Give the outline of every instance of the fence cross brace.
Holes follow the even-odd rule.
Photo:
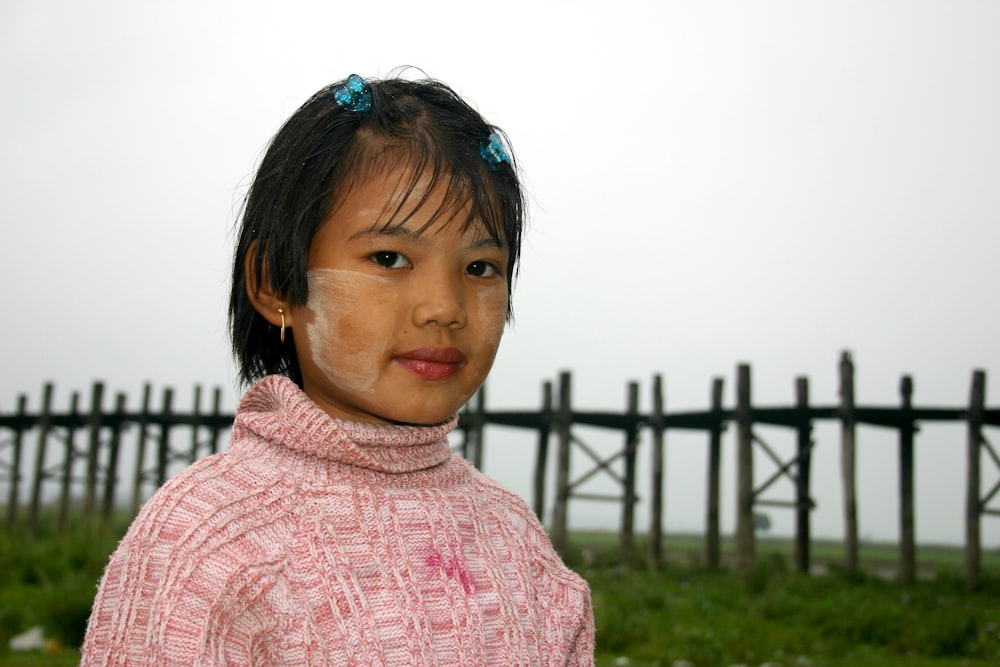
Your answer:
[[[985,514],[996,515],[1000,515],[1000,509],[992,509],[987,506],[992,499],[1000,490],[1000,480],[997,480],[991,488],[980,500],[980,510]],[[988,440],[984,435],[980,435],[980,442],[981,448],[986,451],[996,467],[1000,470],[1000,457]]]
[[[624,456],[625,452],[621,449],[608,458],[603,458],[584,442],[573,434],[570,435],[571,442],[588,455],[597,465],[569,484],[568,488],[572,490],[600,472],[603,471],[616,482],[621,485],[624,485],[624,480],[610,465]]]
[[[774,473],[758,487],[752,493],[754,500],[763,504],[779,504],[783,506],[788,505],[794,507],[801,506],[798,502],[785,503],[777,501],[767,501],[763,499],[757,500],[760,496],[782,476],[787,477],[797,488],[799,481],[798,473],[791,472],[791,467],[797,465],[810,455],[815,445],[815,441],[810,440],[807,447],[800,453],[786,462],[782,461],[777,453],[761,438],[755,432],[751,432],[751,440],[759,446],[779,468]],[[812,498],[806,498],[805,508],[815,509],[815,503]]]

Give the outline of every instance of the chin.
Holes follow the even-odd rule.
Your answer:
[[[420,426],[431,426],[439,424],[446,421],[454,416],[458,412],[456,411],[439,418],[428,418],[420,417],[410,418],[402,417],[398,419],[388,418],[391,422],[399,425]]]
[[[388,411],[380,416],[388,421],[402,425],[432,426],[447,421],[457,414],[461,405],[452,407],[441,407],[432,409],[425,407],[406,410]]]

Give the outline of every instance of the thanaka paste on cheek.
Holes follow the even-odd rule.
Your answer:
[[[330,381],[344,389],[358,393],[372,394],[374,384],[379,377],[378,348],[371,344],[359,349],[351,349],[344,327],[352,320],[359,325],[364,311],[362,305],[358,301],[358,295],[366,293],[362,286],[366,281],[386,281],[382,278],[340,269],[315,269],[307,273],[309,297],[306,307],[312,320],[305,326],[314,365],[322,371]]]
[[[477,313],[479,322],[479,328],[483,333],[485,339],[489,341],[493,356],[495,355],[506,326],[506,316],[508,305],[507,287],[505,283],[485,288],[478,293]]]
[[[475,317],[478,330],[482,336],[479,342],[484,355],[489,354],[489,360],[486,366],[486,375],[491,368],[500,344],[506,325],[506,317],[509,300],[506,283],[502,284],[486,287],[477,292]],[[479,386],[472,387],[472,392],[463,394],[460,401],[461,405],[468,401]]]

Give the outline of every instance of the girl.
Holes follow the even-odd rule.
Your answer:
[[[364,80],[356,75],[320,91],[295,112],[272,140],[247,197],[235,257],[230,308],[231,333],[242,381],[255,383],[239,404],[229,451],[202,460],[166,484],[145,506],[107,566],[94,605],[83,650],[83,665],[593,665],[593,617],[586,583],[562,564],[527,505],[452,454],[447,440],[458,410],[485,380],[510,313],[510,294],[521,242],[524,201],[514,165],[498,131],[446,86],[435,81]]]

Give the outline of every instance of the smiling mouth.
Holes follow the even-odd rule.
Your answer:
[[[414,374],[424,379],[435,381],[446,380],[454,376],[466,364],[466,357],[459,349],[448,347],[424,347],[402,353],[395,358],[396,362]]]

